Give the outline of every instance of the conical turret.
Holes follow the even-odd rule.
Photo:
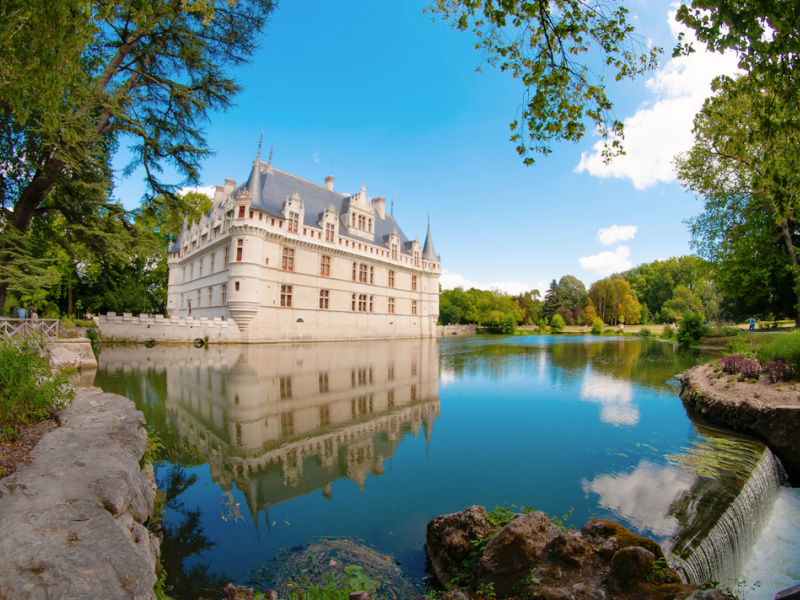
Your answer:
[[[426,260],[434,262],[439,262],[439,259],[435,252],[430,229],[430,225],[428,225],[428,228],[425,242],[423,250],[422,257]]]

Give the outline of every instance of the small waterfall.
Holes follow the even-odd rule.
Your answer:
[[[706,454],[702,459],[714,461],[709,473],[708,462],[696,461],[698,452],[692,453],[693,465],[703,462],[704,471],[694,470],[698,476],[696,484],[686,496],[674,504],[675,514],[682,522],[681,531],[666,543],[664,548],[672,566],[686,582],[699,585],[709,580],[719,582],[722,588],[729,587],[734,589],[752,548],[769,518],[781,484],[783,469],[768,447],[758,442],[746,441],[733,449],[728,441],[722,444],[728,452],[719,452],[720,437],[713,445],[717,453]]]

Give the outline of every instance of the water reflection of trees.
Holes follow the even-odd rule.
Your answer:
[[[177,465],[163,465],[158,469],[157,478],[159,488],[163,494],[164,508],[170,512],[170,519],[162,523],[161,564],[166,573],[166,590],[169,596],[181,600],[194,600],[199,597],[221,597],[223,588],[231,580],[223,574],[214,572],[208,563],[196,563],[191,566],[186,565],[188,559],[199,556],[214,546],[214,542],[207,538],[201,528],[201,513],[199,509],[187,509],[181,496],[196,482],[196,476]]]
[[[537,364],[543,356],[555,368],[546,370],[550,383],[554,384],[582,378],[589,364],[594,372],[635,382],[648,387],[666,389],[666,382],[675,374],[699,363],[703,355],[695,351],[678,350],[673,344],[640,338],[596,337],[567,337],[559,338],[530,336],[523,338],[467,338],[447,340],[443,348],[441,363],[443,371],[456,375],[479,374],[494,380],[502,380],[518,372],[521,364]]]

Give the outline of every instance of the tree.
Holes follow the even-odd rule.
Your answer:
[[[743,76],[719,89],[718,93],[707,101],[695,119],[695,141],[691,151],[677,158],[678,176],[682,184],[704,199],[704,213],[690,221],[693,245],[700,255],[722,264],[742,257],[732,257],[730,250],[735,247],[755,249],[763,244],[763,237],[757,245],[752,243],[760,236],[752,229],[760,228],[774,236],[774,243],[783,246],[784,259],[775,266],[788,270],[792,278],[794,297],[794,319],[800,326],[800,265],[793,235],[800,216],[798,197],[800,190],[800,128],[788,126],[780,131],[763,127],[764,120],[772,118],[781,123],[798,118],[794,100],[785,103],[767,87],[755,88],[752,76]],[[752,268],[762,270],[764,266],[757,255],[751,257]],[[764,255],[771,257],[767,264],[775,265],[775,248],[771,248]]]
[[[555,279],[553,279],[545,295],[544,303],[542,311],[542,315],[546,318],[552,318],[560,304],[558,293],[558,284]]]
[[[34,220],[48,213],[60,213],[72,224],[91,211],[114,209],[110,201],[110,159],[120,142],[128,143],[133,157],[126,173],[143,166],[152,199],[160,193],[167,203],[173,203],[176,185],[197,184],[200,162],[209,152],[202,127],[209,111],[227,109],[240,87],[224,70],[245,63],[257,47],[258,37],[273,7],[271,0],[209,0],[194,2],[179,0],[129,0],[123,3],[73,0],[55,3],[38,0],[25,4],[14,0],[3,5],[4,31],[0,36],[0,75],[9,76],[0,87],[0,152],[4,158],[4,176],[0,190],[0,229],[5,235],[0,247],[0,275],[11,268],[17,247],[10,252],[5,237],[11,229],[24,238]],[[49,45],[42,55],[52,54],[53,37],[66,42],[57,58],[31,62],[31,48]],[[185,180],[172,186],[160,180],[160,174],[166,165],[177,171]],[[5,301],[10,279],[0,279],[0,306]]]
[[[577,58],[593,50],[600,50],[602,65],[613,71],[614,80],[632,78],[655,67],[660,49],[650,47],[642,36],[637,35],[628,20],[628,10],[612,0],[552,0],[548,2],[531,2],[523,0],[434,0],[428,11],[438,13],[458,30],[471,30],[477,39],[475,48],[483,51],[488,63],[522,82],[525,90],[520,117],[511,123],[511,140],[527,165],[535,163],[532,154],[550,154],[552,141],[579,141],[585,133],[587,120],[593,129],[597,129],[607,142],[605,154],[608,158],[621,150],[622,123],[613,116],[611,103],[606,94],[604,76],[594,72]]]
[[[560,333],[565,328],[566,324],[561,314],[555,313],[550,323],[551,332],[555,333]]]
[[[572,275],[564,275],[559,281],[557,289],[558,297],[560,306],[564,306],[571,311],[574,311],[576,307],[580,307],[585,301],[587,297],[587,293],[584,283]]]
[[[586,301],[586,305],[583,309],[582,315],[584,324],[591,326],[597,318],[597,313],[593,302],[590,296]]]

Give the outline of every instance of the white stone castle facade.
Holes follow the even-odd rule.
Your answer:
[[[171,320],[233,321],[237,326],[228,341],[258,342],[292,340],[324,340],[434,336],[439,309],[440,258],[435,253],[429,227],[424,246],[417,240],[409,241],[390,214],[386,214],[384,197],[368,198],[364,187],[352,196],[333,191],[333,177],[326,178],[325,185],[318,185],[278,170],[256,158],[248,182],[238,186],[232,178],[217,186],[211,210],[196,223],[186,223],[170,251],[167,311]]]

